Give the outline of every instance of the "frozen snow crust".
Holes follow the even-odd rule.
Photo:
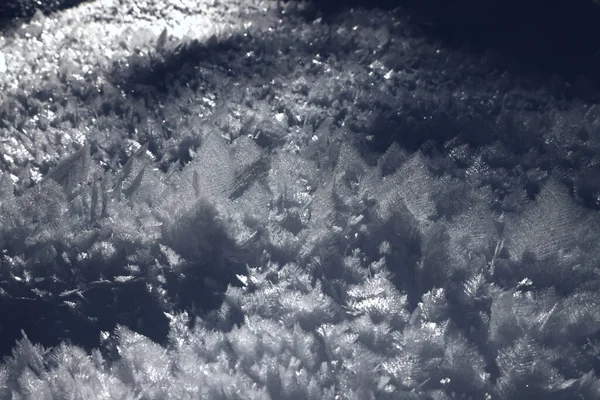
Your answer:
[[[308,3],[285,2],[279,11],[273,1],[165,1],[99,0],[47,15],[38,12],[32,20],[6,29],[0,39],[0,341],[5,359],[0,371],[1,399],[598,399],[600,374],[599,217],[600,200],[598,106],[566,96],[567,84],[542,85],[509,73],[490,60],[447,48],[423,36],[403,11],[354,10],[326,19],[306,19],[312,12]]]

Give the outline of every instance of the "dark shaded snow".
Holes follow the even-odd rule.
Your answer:
[[[547,399],[597,398],[600,323],[597,268],[600,195],[598,126],[600,114],[584,78],[557,79],[528,59],[519,64],[507,49],[485,40],[460,50],[453,47],[464,32],[446,40],[443,20],[429,30],[419,9],[359,9],[337,13],[303,2],[241,1],[131,1],[99,0],[13,24],[0,37],[0,343],[7,358],[0,372],[0,398],[268,398]]]

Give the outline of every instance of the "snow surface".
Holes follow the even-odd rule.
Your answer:
[[[556,79],[546,83],[509,72],[490,51],[484,57],[448,47],[425,35],[404,10],[359,9],[321,16],[310,3],[257,0],[162,1],[98,0],[4,26],[0,41],[0,351],[7,356],[0,370],[0,399],[182,399],[186,398],[329,399],[599,399],[600,315],[598,233],[600,228],[599,107],[571,95],[569,84]]]

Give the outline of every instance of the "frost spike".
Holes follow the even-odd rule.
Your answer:
[[[98,204],[99,196],[97,184],[97,177],[95,172],[94,175],[92,183],[91,201],[90,210],[90,218],[92,222],[95,222],[96,218],[96,211]]]
[[[145,170],[144,166],[136,176],[129,187],[125,189],[123,189],[123,193],[128,197],[132,195],[140,186],[142,181]]]
[[[159,51],[163,50],[167,41],[167,28],[165,27],[162,32],[159,36],[157,40],[156,46],[156,50]]]

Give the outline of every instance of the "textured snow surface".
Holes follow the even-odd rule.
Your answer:
[[[597,399],[600,391],[599,219],[599,107],[567,95],[567,84],[546,84],[506,72],[498,61],[447,48],[422,34],[404,11],[354,10],[321,18],[310,3],[251,0],[169,1],[98,0],[4,26],[0,39],[0,351],[6,357],[0,369],[0,398],[5,399],[380,399]]]

